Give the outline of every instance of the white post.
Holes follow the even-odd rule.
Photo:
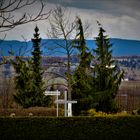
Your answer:
[[[72,103],[68,103],[68,117],[71,117],[72,115]]]
[[[64,114],[66,118],[67,114],[67,91],[65,91],[64,94],[64,101],[65,99],[64,106],[64,113],[66,114]]]
[[[58,106],[58,101],[57,104],[57,118],[59,114],[58,113],[58,109],[59,111]],[[56,100],[58,100],[58,89],[57,92]]]

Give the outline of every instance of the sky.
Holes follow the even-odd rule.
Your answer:
[[[45,9],[44,10],[45,12],[55,8],[55,6],[59,4],[60,5],[66,7],[67,12],[70,12],[70,17],[68,18],[72,21],[77,16],[78,16],[82,19],[83,23],[87,23],[87,21],[90,26],[90,29],[89,34],[87,38],[92,39],[96,37],[98,33],[98,27],[96,21],[98,20],[111,38],[120,38],[127,39],[140,40],[140,0],[43,0],[43,1],[46,5]],[[40,30],[40,36],[43,38],[48,38],[47,35],[47,29],[49,29],[48,20],[45,21],[41,21],[36,23],[32,23],[24,25],[21,25],[7,32],[6,33],[7,34],[6,39],[9,40],[23,40],[23,37],[28,40],[33,37],[34,29],[37,24]],[[39,3],[35,3],[32,7],[28,7],[20,10],[14,13],[17,17],[22,15],[25,11],[28,12],[35,14],[36,12],[39,8]],[[3,37],[5,33],[0,33],[0,38],[2,38]]]

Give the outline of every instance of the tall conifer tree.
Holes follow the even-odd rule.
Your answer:
[[[39,30],[37,26],[36,25],[35,32],[33,40],[32,38],[33,46],[32,58],[27,58],[27,60],[24,60],[22,57],[18,56],[17,56],[15,60],[11,60],[11,62],[14,67],[16,74],[17,74],[15,78],[16,92],[16,94],[14,94],[14,98],[16,102],[25,108],[37,106],[45,106],[50,104],[51,100],[50,98],[45,96],[44,93],[45,89],[44,87],[43,76],[43,72],[41,64],[41,55],[40,46],[41,38],[39,38],[39,34],[38,32]]]
[[[93,90],[95,95],[93,98],[97,99],[95,107],[97,111],[109,112],[113,112],[117,111],[117,108],[114,100],[116,96],[119,86],[123,77],[123,72],[121,72],[115,63],[112,57],[112,45],[110,42],[110,38],[109,40],[108,36],[104,35],[105,31],[100,25],[99,29],[99,33],[97,38],[96,36],[96,42],[97,48],[93,51],[95,52],[94,65],[94,86]]]
[[[33,63],[32,61],[33,78],[33,92],[35,93],[35,97],[34,104],[35,106],[39,106],[43,104],[44,92],[44,83],[42,79],[43,71],[41,67],[41,52],[40,48],[41,38],[39,38],[39,34],[38,32],[39,30],[37,26],[35,28],[35,32],[33,40],[32,38],[33,45],[33,49],[34,49],[32,53],[33,57],[32,58]]]
[[[77,32],[76,39],[75,39],[73,44],[76,49],[78,49],[79,53],[79,65],[76,69],[73,76],[74,78],[74,83],[72,87],[72,98],[78,100],[78,104],[74,105],[74,110],[75,115],[77,115],[81,112],[80,111],[89,109],[90,104],[89,101],[90,92],[92,87],[92,78],[90,74],[88,73],[90,68],[90,62],[91,64],[92,55],[90,51],[89,53],[88,47],[86,45],[86,40],[85,42],[83,27],[81,19],[78,16],[77,18]]]

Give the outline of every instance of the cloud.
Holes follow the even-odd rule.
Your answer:
[[[96,22],[96,20],[98,20],[102,23],[104,28],[107,30],[108,34],[112,37],[116,37],[134,39],[140,39],[140,30],[139,32],[140,27],[139,22],[140,24],[140,12],[139,8],[140,2],[139,0],[47,0],[48,3],[55,4],[55,5],[58,4],[62,5],[62,6],[70,8],[72,12],[70,13],[74,16],[79,15],[82,19],[84,21],[88,20],[91,25],[93,29],[92,37],[97,35],[98,33],[98,28]]]
[[[91,26],[91,30],[90,37],[91,38],[93,39],[98,33],[98,27],[95,20],[99,20],[111,38],[112,37],[121,38],[136,39],[140,40],[140,12],[139,8],[140,2],[139,0],[47,0],[46,6],[47,5],[46,9],[54,9],[56,4],[59,4],[66,7],[70,10],[71,15],[72,19],[70,20],[73,20],[77,15],[80,16],[83,22],[88,21]],[[20,26],[9,32],[8,31],[7,39],[11,38],[20,39],[22,39],[21,38],[20,34],[25,36],[25,38],[31,38],[33,34],[34,26],[35,28],[36,23],[32,23],[22,26]],[[41,21],[36,24],[39,26],[41,35],[42,38],[46,38],[46,32],[49,27],[48,25],[48,21]],[[38,7],[34,5],[34,8],[28,9],[31,13],[34,13],[39,10],[39,7]],[[16,14],[21,14],[25,11],[23,9]],[[43,1],[46,2],[46,0]]]
[[[96,10],[96,11],[105,13],[110,14],[115,16],[119,16],[126,15],[140,19],[140,12],[139,8],[140,2],[139,0],[47,0],[48,3],[59,4],[66,7],[72,7],[76,8],[92,10]]]

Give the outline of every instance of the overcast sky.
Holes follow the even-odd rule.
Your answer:
[[[140,40],[140,0],[42,0],[46,3],[47,1],[47,5],[46,10],[53,9],[57,3],[58,4],[67,7],[71,14],[71,20],[73,20],[77,15],[81,17],[82,21],[84,22],[88,21],[92,29],[88,38],[92,39],[97,36],[98,32],[98,27],[96,23],[96,20],[100,21],[109,36],[113,38],[120,38],[131,39]],[[15,40],[15,39],[19,40],[23,40],[21,36],[23,35],[24,37],[28,39],[32,38],[34,31],[33,31],[36,24],[39,26],[40,30],[40,36],[43,38],[47,38],[46,31],[47,33],[47,28],[49,28],[47,22],[49,21],[41,21],[37,23],[32,23],[25,25],[19,26],[12,30],[8,32],[7,33],[7,38],[5,39]],[[34,5],[32,8],[26,10],[30,11],[34,13],[39,7]],[[21,10],[16,13],[16,14],[20,15],[25,11]],[[1,37],[4,34],[0,34]]]

